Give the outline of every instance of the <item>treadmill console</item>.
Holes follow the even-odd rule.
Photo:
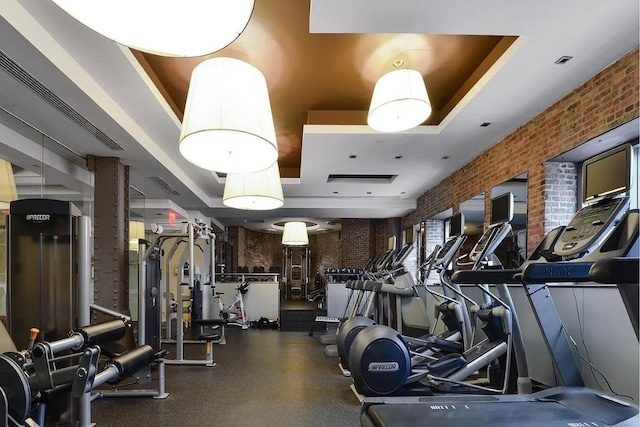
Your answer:
[[[582,254],[592,248],[599,238],[609,229],[611,224],[618,219],[623,212],[628,198],[617,198],[615,199],[609,199],[597,204],[585,207],[579,210],[568,225],[566,227],[556,243],[553,252],[557,255],[563,257],[570,257]]]

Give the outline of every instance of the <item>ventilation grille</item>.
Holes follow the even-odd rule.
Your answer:
[[[370,174],[332,174],[327,177],[327,182],[352,183],[382,184],[388,184],[392,182],[398,175]]]
[[[173,187],[161,178],[159,177],[151,177],[151,179],[170,195],[177,196],[181,194]]]
[[[88,132],[105,145],[112,150],[123,150],[125,149],[109,137],[59,97],[41,83],[8,56],[0,49],[0,67],[26,86],[60,112]]]

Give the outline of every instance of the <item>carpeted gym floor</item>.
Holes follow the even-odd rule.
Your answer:
[[[215,346],[215,359],[218,365],[212,368],[196,366],[166,366],[166,388],[170,395],[165,401],[148,398],[115,398],[96,400],[92,405],[92,420],[99,426],[232,426],[236,427],[287,426],[358,426],[360,406],[349,388],[351,380],[342,376],[337,365],[337,360],[324,356],[323,347],[316,339],[303,332],[286,332],[274,330],[245,330],[229,327],[227,331],[227,344]],[[204,345],[185,345],[185,358],[204,358]],[[166,346],[171,353],[175,352],[175,346]]]

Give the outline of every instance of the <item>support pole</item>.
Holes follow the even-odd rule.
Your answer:
[[[145,256],[147,244],[138,242],[138,347],[147,344],[146,329],[146,306],[147,290],[148,292],[146,281],[146,264]],[[157,302],[162,296],[157,295]]]
[[[82,215],[79,219],[78,248],[78,320],[79,326],[90,325],[90,308],[91,300],[90,296],[91,288],[91,222],[90,218]],[[91,420],[91,398],[90,393],[84,393],[79,400],[79,426],[84,427],[92,425]]]

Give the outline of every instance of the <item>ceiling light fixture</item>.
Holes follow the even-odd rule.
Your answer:
[[[278,151],[275,131],[266,80],[260,71],[252,65],[233,58],[217,57],[203,61],[195,67],[191,77],[180,139],[179,149],[184,158],[199,167],[217,172],[234,173],[255,172],[266,169],[277,161]]]
[[[397,132],[413,128],[424,122],[430,115],[432,110],[423,77],[418,71],[409,69],[400,69],[404,61],[398,60],[393,64],[396,69],[382,76],[375,84],[367,119],[368,125],[375,130],[382,132]]]
[[[283,205],[283,192],[280,177],[278,164],[277,162],[266,170],[252,173],[231,173],[227,174],[224,190],[223,201],[224,205],[232,208],[244,210],[271,210],[279,208]]]
[[[4,159],[0,159],[0,208],[5,209],[9,209],[9,203],[18,199],[18,195],[14,175],[12,164],[8,161]]]
[[[179,4],[170,1],[144,0],[104,0],[100,1],[52,0],[64,11],[91,29],[114,41],[132,48],[158,55],[178,57],[189,57],[200,56],[218,51],[233,42],[244,30],[253,12],[254,0],[235,0],[231,1],[213,0],[182,0]]]
[[[309,242],[308,237],[306,225],[304,222],[293,221],[291,222],[285,222],[282,240],[282,244],[288,246],[303,246],[308,245]]]
[[[553,62],[556,64],[561,65],[565,64],[571,60],[574,57],[565,55],[563,56],[562,56],[555,61]]]

